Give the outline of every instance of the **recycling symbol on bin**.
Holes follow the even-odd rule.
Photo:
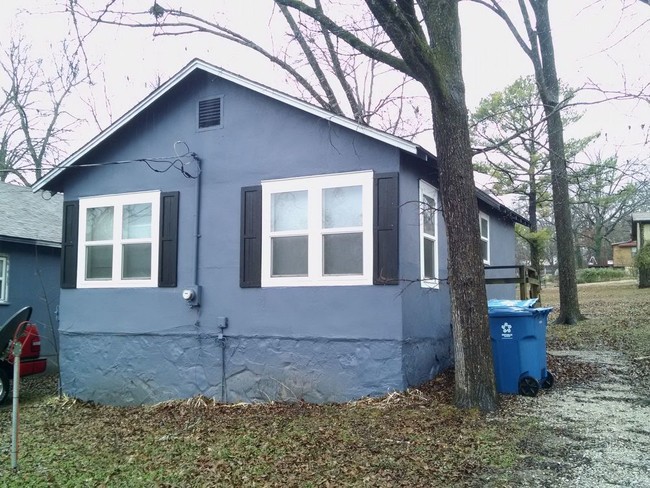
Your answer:
[[[512,325],[506,322],[501,326],[501,327],[504,335],[509,334],[511,334],[512,330]]]

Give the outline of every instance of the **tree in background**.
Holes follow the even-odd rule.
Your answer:
[[[433,135],[436,143],[441,197],[448,238],[448,262],[452,320],[454,336],[456,405],[466,408],[478,407],[482,410],[495,410],[497,402],[487,311],[487,304],[478,220],[478,210],[471,160],[472,156],[461,59],[460,26],[457,0],[429,0],[425,2],[413,0],[366,0],[344,9],[336,2],[328,2],[327,9],[318,1],[313,6],[299,0],[275,0],[276,5],[287,8],[314,21],[322,32],[327,32],[356,53],[393,69],[420,83],[428,95],[433,124]],[[365,9],[372,25],[379,25],[386,40],[375,45],[364,37],[365,29],[359,29],[357,22]],[[155,18],[150,28],[160,29],[168,10],[155,2],[150,11]],[[239,34],[219,26],[214,34],[246,46],[249,41]],[[197,32],[196,24],[180,27],[180,32]],[[74,12],[79,12],[78,3],[71,1],[68,7]],[[271,53],[261,53],[255,44],[250,47],[270,59]],[[111,2],[96,21],[103,21]],[[335,109],[327,97],[321,99]]]
[[[493,181],[492,191],[500,195],[514,195],[520,205],[524,207],[530,222],[529,230],[519,226],[517,234],[529,244],[530,263],[540,275],[544,248],[549,239],[548,229],[540,230],[538,223],[539,213],[548,211],[552,200],[548,130],[544,108],[533,77],[521,77],[502,91],[494,93],[483,99],[471,116],[470,122],[474,145],[485,147],[475,159],[475,169],[491,176]],[[571,161],[596,135],[582,139],[566,141],[567,157]],[[574,110],[566,109],[562,115],[565,127],[575,122],[582,116]],[[568,88],[562,87],[562,98],[570,98],[573,94]]]
[[[67,138],[79,120],[64,109],[65,102],[76,88],[87,81],[87,76],[80,72],[77,52],[66,42],[54,47],[53,60],[47,60],[32,57],[28,43],[19,36],[0,56],[0,151],[0,181],[16,178],[24,185],[28,186],[43,175],[44,170],[55,163],[65,148]]]
[[[600,153],[582,165],[574,164],[570,172],[573,220],[579,244],[586,249],[589,257],[594,257],[598,265],[606,265],[611,255],[612,236],[619,241],[622,235],[629,235],[629,221],[633,213],[650,207],[650,176],[647,171],[647,162],[626,160],[622,161],[615,156],[603,157]]]
[[[556,241],[559,265],[560,310],[557,323],[574,324],[582,318],[578,299],[569,191],[568,187],[567,162],[563,123],[560,112],[565,108],[568,100],[561,98],[560,84],[556,68],[555,55],[548,4],[548,0],[518,0],[519,12],[523,19],[523,29],[518,28],[513,20],[514,16],[505,10],[500,0],[471,0],[488,8],[504,20],[517,42],[532,63],[536,85],[544,108],[547,126],[553,200],[554,220],[557,234],[562,237]]]

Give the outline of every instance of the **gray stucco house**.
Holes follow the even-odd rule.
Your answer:
[[[438,207],[436,158],[413,143],[367,127],[196,59],[36,184],[35,189],[64,193],[63,265],[60,316],[62,390],[69,395],[102,403],[137,404],[202,394],[229,402],[303,399],[318,402],[341,401],[398,390],[424,382],[452,364],[445,225]],[[478,190],[481,222],[467,222],[481,227],[486,264],[513,264],[515,247],[514,222],[525,220]],[[513,287],[492,290],[512,299]]]
[[[0,325],[4,323],[20,309],[26,306],[33,306],[31,321],[37,325],[41,338],[41,356],[48,358],[48,369],[56,369],[58,342],[56,313],[59,302],[60,284],[61,217],[62,197],[58,195],[52,198],[47,195],[35,194],[28,188],[11,184],[0,182]]]

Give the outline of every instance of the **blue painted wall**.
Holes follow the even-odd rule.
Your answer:
[[[101,289],[77,289],[61,291],[61,376],[63,389],[68,394],[105,403],[144,403],[203,394],[230,401],[265,401],[271,399],[303,399],[311,401],[341,401],[365,395],[377,395],[422,382],[450,364],[449,300],[446,285],[433,292],[416,285],[245,289],[239,287],[240,187],[260,184],[260,180],[373,169],[377,172],[400,171],[401,202],[417,200],[417,177],[427,168],[401,164],[399,150],[203,72],[195,72],[84,159],[91,163],[170,155],[174,141],[182,140],[203,160],[199,281],[203,291],[200,308],[190,309],[180,296],[183,288],[194,284],[194,228],[196,180],[187,179],[175,171],[154,173],[142,163],[71,169],[57,182],[67,201],[86,196],[148,190],[180,191],[179,288]],[[401,273],[406,277],[419,275],[419,235],[416,206],[403,205],[400,214]],[[196,101],[216,95],[223,96],[223,128],[206,131],[196,131]],[[224,343],[218,338],[217,317],[230,319]]]
[[[9,280],[8,303],[0,303],[0,325],[25,306],[32,306],[33,310],[30,320],[37,325],[41,336],[41,356],[48,358],[48,370],[57,370],[57,361],[58,335],[57,331],[56,310],[59,303],[60,283],[59,275],[60,249],[55,247],[39,246],[35,244],[0,241],[0,255],[9,256]]]

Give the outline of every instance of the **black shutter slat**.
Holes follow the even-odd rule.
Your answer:
[[[79,221],[79,200],[63,202],[63,221],[62,236],[61,259],[61,288],[68,289],[76,288],[77,278],[78,231]]]
[[[158,287],[177,287],[177,281],[178,232],[179,218],[179,192],[162,192],[160,206],[160,226],[159,249],[159,266]]]
[[[374,214],[375,218],[374,233],[374,284],[395,285],[399,283],[399,256],[398,239],[399,229],[398,225],[399,217],[399,173],[375,174],[374,183]]]
[[[262,221],[261,217],[262,209],[262,186],[242,187],[241,196],[241,220],[240,265],[240,287],[245,288],[252,288],[261,287],[261,273]]]

